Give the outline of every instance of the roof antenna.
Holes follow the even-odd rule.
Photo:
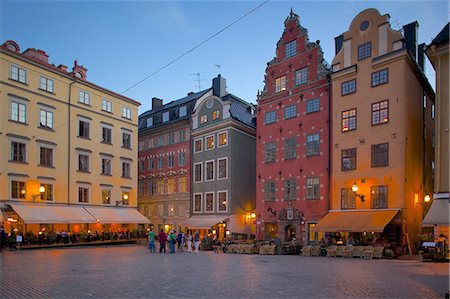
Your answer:
[[[197,82],[198,86],[198,91],[201,91],[201,81],[206,81],[205,79],[201,79],[200,77],[200,73],[199,72],[190,74],[188,75],[192,76],[196,76],[197,78],[193,80]]]

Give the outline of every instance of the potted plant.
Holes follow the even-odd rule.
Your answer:
[[[394,256],[394,252],[390,249],[385,249],[384,254],[385,258],[390,259],[392,259]]]

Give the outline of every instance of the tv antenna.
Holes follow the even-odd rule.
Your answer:
[[[200,77],[200,73],[199,72],[190,74],[188,75],[192,76],[196,76],[196,79],[193,80],[196,81],[198,85],[198,91],[202,90],[201,89],[201,81],[206,81],[205,79],[201,79]]]
[[[221,64],[219,63],[213,65],[216,67],[217,67],[219,75],[220,73]]]

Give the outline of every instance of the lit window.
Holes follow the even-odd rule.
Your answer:
[[[84,104],[89,105],[90,103],[90,94],[87,92],[83,91],[79,91],[79,102]]]
[[[379,85],[384,84],[388,82],[388,69],[383,69],[383,70],[376,72],[372,73],[371,76],[371,86],[374,87]]]
[[[178,177],[178,192],[187,192],[187,180],[186,176],[182,176]]]
[[[210,136],[206,137],[206,149],[213,149],[214,147],[214,136]]]
[[[366,58],[371,57],[371,42],[363,44],[359,46],[358,47],[358,60],[362,60]]]
[[[21,181],[11,181],[11,196],[12,198],[21,199],[25,199],[26,197],[26,193],[25,182]]]
[[[128,191],[122,191],[122,205],[129,205],[130,203],[130,192]]]
[[[218,134],[218,143],[219,147],[222,146],[228,145],[227,144],[227,132],[223,132]]]
[[[387,123],[389,122],[389,105],[388,100],[384,100],[386,101],[383,101],[372,104],[372,125],[377,125]]]
[[[298,87],[298,85],[302,85],[308,83],[308,67],[303,67],[305,68],[300,69],[295,72],[295,83]]]
[[[167,194],[174,194],[175,192],[175,177],[172,176],[167,178]]]
[[[102,202],[103,204],[107,204],[107,205],[111,204],[111,190],[109,189],[103,189],[102,192]]]
[[[203,124],[207,122],[207,115],[202,115],[200,118],[200,123]]]
[[[352,191],[351,188],[342,188],[341,191],[341,209],[354,209],[356,208],[355,201],[355,192]]]
[[[212,116],[213,120],[216,120],[220,118],[220,110],[215,110],[217,111],[214,111]]]
[[[350,109],[352,110],[343,111],[342,114],[342,129],[341,127],[342,132],[353,131],[351,130],[356,130],[356,123],[357,119],[356,109]]]
[[[286,50],[285,48],[286,54],[286,58],[288,58],[296,55],[296,40],[295,40],[286,44]]]
[[[372,209],[388,208],[388,186],[372,186],[371,189],[371,201]]]
[[[41,194],[40,199],[43,200],[48,201],[52,201],[53,199],[53,185],[51,184],[45,184],[43,183],[39,185],[45,188],[43,189],[46,190],[42,193]]]
[[[277,93],[286,90],[286,76],[281,76],[283,77],[276,78],[275,83],[275,92]]]
[[[223,212],[227,211],[227,192],[225,191],[219,191],[218,194],[218,210],[219,212]]]
[[[269,124],[277,122],[276,121],[276,111],[269,111],[271,112],[266,112],[265,117],[265,124]]]

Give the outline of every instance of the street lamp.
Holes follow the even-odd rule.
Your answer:
[[[32,195],[32,199],[33,203],[38,197],[40,197],[42,198],[42,196],[45,191],[45,188],[42,184],[39,188],[39,193],[37,194]]]
[[[365,195],[361,194],[359,194],[357,193],[359,189],[359,188],[355,181],[352,186],[352,190],[355,194],[355,196],[359,197],[362,203],[366,202],[365,201]]]
[[[430,195],[426,194],[424,197],[424,202],[427,203],[431,201],[431,199]]]

